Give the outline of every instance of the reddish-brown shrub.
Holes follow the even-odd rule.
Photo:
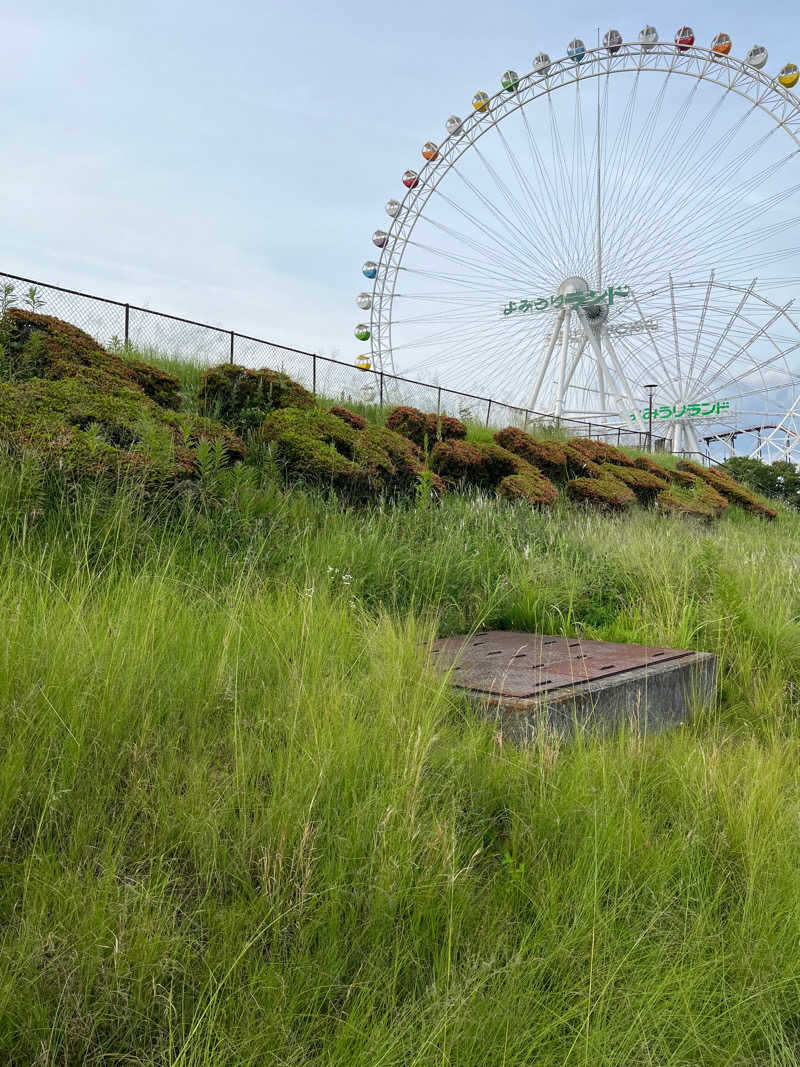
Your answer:
[[[595,464],[612,463],[618,465],[631,467],[635,465],[630,457],[620,449],[601,441],[578,437],[570,439],[566,444],[583,455]]]
[[[641,504],[648,505],[654,501],[660,492],[668,488],[668,482],[649,471],[634,467],[630,467],[613,464],[603,464],[604,473],[628,486],[634,493]]]
[[[349,425],[356,429],[363,429],[368,425],[368,421],[363,417],[345,408],[337,406],[334,406],[329,409],[329,413],[345,422]]]
[[[477,445],[469,442],[456,440],[458,441],[443,441],[436,443],[430,455],[428,464],[431,470],[447,482],[460,483],[474,487],[489,488],[484,451]]]
[[[579,478],[568,481],[565,487],[565,493],[571,500],[582,503],[602,511],[615,512],[626,510],[636,499],[635,495],[631,489],[610,477],[605,476],[598,478]]]
[[[564,483],[568,476],[568,462],[566,453],[556,441],[539,441],[526,432],[516,427],[508,427],[494,434],[494,440],[498,445],[519,456],[539,469],[549,478],[558,483]]]
[[[707,483],[720,494],[730,501],[739,505],[747,512],[770,520],[776,517],[777,512],[768,505],[754,493],[742,486],[729,475],[716,468],[707,468],[688,460],[678,460],[678,468],[682,471],[687,472]]]
[[[387,428],[408,438],[420,448],[431,450],[438,441],[466,439],[466,427],[459,419],[443,414],[438,416],[432,413],[424,413],[417,409],[407,406],[397,406],[388,414],[386,421]]]
[[[728,506],[728,501],[709,484],[698,478],[694,482],[694,486],[690,489],[674,484],[667,490],[658,495],[657,506],[659,511],[668,514],[699,519],[706,522],[710,522],[717,518]]]
[[[558,496],[558,491],[549,479],[543,474],[532,467],[529,472],[508,476],[502,479],[498,488],[498,495],[510,501],[523,500],[534,506],[541,507],[550,507]]]

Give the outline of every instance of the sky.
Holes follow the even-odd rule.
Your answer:
[[[444,120],[452,111],[465,116],[477,88],[493,92],[505,68],[527,72],[538,50],[561,56],[573,35],[592,41],[612,24],[631,40],[647,21],[666,39],[688,21],[702,44],[719,31],[730,33],[739,56],[757,42],[770,49],[770,70],[800,59],[800,15],[783,0],[695,4],[682,9],[656,2],[645,8],[622,0],[610,9],[577,0],[568,5],[407,0],[404,4],[356,3],[139,0],[135,3],[42,0],[27,6],[0,0],[0,91],[2,95],[1,270],[179,315],[350,361],[363,347],[351,334],[360,316],[353,299],[363,287],[360,264],[374,254],[371,232],[387,222],[383,207],[389,196],[402,197],[401,173],[418,163],[421,143],[444,139]]]

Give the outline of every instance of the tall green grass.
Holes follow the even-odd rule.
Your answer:
[[[769,526],[735,512],[708,529],[642,512],[622,518],[594,518],[561,502],[550,514],[478,497],[448,497],[438,506],[384,505],[356,512],[323,495],[285,490],[264,456],[246,477],[212,479],[197,493],[153,502],[132,485],[118,491],[64,486],[31,457],[0,456],[0,924],[0,1062],[11,1064],[241,1065],[794,1064],[800,1048],[800,786],[798,782],[800,647],[800,516],[785,511]],[[561,741],[544,735],[529,750],[515,750],[430,671],[423,649],[431,636],[479,626],[520,628],[707,649],[721,656],[720,701],[670,734]]]

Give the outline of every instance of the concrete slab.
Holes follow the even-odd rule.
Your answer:
[[[432,657],[438,669],[448,673],[450,684],[463,690],[483,713],[500,722],[506,737],[523,744],[545,724],[565,734],[583,726],[605,730],[630,721],[650,731],[687,721],[694,706],[711,703],[716,689],[716,658],[710,654],[685,650],[565,638],[512,631],[489,631],[437,640],[432,647]]]

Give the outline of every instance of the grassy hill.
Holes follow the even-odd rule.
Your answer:
[[[288,487],[267,448],[251,441],[245,464],[230,467],[194,443],[200,478],[163,493],[129,472],[118,484],[94,477],[67,478],[37,449],[0,449],[0,820],[0,1062],[11,1064],[285,1065],[792,1064],[799,1053],[800,731],[800,515],[781,507],[772,524],[732,506],[712,525],[640,509],[609,517],[575,506],[563,494],[545,511],[473,491],[352,507],[323,489]],[[486,625],[704,649],[721,657],[720,701],[670,734],[561,741],[544,735],[531,749],[516,750],[429,670],[423,651],[428,638]],[[197,395],[198,375],[175,364],[189,397]]]

